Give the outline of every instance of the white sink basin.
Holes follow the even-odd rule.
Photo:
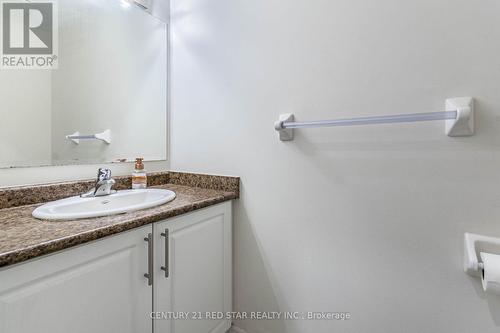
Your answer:
[[[161,189],[145,189],[143,190],[123,190],[107,196],[84,198],[77,196],[47,203],[35,209],[32,214],[35,218],[51,220],[67,220],[105,216],[129,212],[154,207],[166,203],[175,199],[176,195],[173,191]]]

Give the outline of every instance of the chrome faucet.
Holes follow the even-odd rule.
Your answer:
[[[85,193],[81,194],[80,197],[84,198],[93,197],[106,196],[117,192],[111,188],[115,185],[115,180],[111,178],[111,170],[104,168],[99,168],[98,171],[97,180],[94,188]]]

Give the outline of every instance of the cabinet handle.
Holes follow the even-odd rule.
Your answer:
[[[161,232],[161,236],[165,237],[165,261],[164,266],[161,266],[161,271],[162,269],[165,273],[165,278],[168,278],[169,276],[169,229],[167,228],[162,234]]]
[[[153,238],[152,233],[149,233],[147,237],[143,239],[148,243],[148,273],[143,274],[148,280],[148,285],[152,287],[153,281]]]

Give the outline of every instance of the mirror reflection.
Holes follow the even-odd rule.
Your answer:
[[[132,160],[139,156],[149,161],[166,159],[167,141],[167,31],[166,24],[153,16],[145,9],[126,1],[114,0],[58,0],[57,5],[57,26],[58,69],[0,69],[0,86],[2,105],[0,112],[0,167],[9,167],[99,163]]]

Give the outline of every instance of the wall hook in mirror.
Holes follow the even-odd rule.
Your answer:
[[[106,143],[106,144],[110,144],[111,142],[111,131],[112,130],[108,129],[104,131],[104,132],[91,135],[80,135],[80,132],[78,131],[70,135],[66,135],[66,139],[70,140],[76,144],[80,144],[80,140],[100,140]]]

